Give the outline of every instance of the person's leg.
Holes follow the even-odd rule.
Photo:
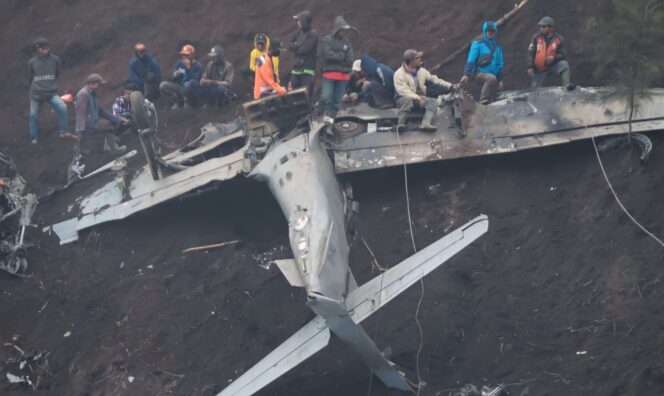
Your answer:
[[[195,107],[199,104],[202,93],[201,87],[198,81],[192,80],[194,81],[189,81],[184,84],[183,89],[183,95],[186,103],[188,103],[191,107]]]
[[[314,86],[313,87],[314,81],[314,76],[309,74],[303,74],[301,78],[302,78],[302,86],[307,88],[307,92],[310,99],[310,101],[313,96],[313,92]]]
[[[430,131],[432,132],[437,130],[437,127],[434,126],[433,121],[434,116],[437,114],[438,107],[438,103],[436,99],[432,98],[427,98],[425,101],[425,112],[421,123],[419,129],[425,131]]]
[[[178,84],[168,81],[164,81],[160,84],[159,88],[161,92],[167,100],[169,105],[174,106],[182,106],[184,98],[183,97],[182,87]]]
[[[49,99],[49,103],[54,110],[58,116],[58,121],[59,131],[60,135],[66,134],[68,125],[67,114],[67,105],[61,100],[59,96],[55,95]]]
[[[533,75],[533,80],[534,88],[538,88],[543,86],[546,78],[548,74],[548,71],[545,71],[541,72],[535,72]]]
[[[38,133],[38,117],[40,106],[40,101],[35,100],[30,98],[29,117],[29,137],[32,142],[36,144]]]
[[[341,80],[335,80],[333,86],[333,90],[332,103],[333,113],[332,117],[334,118],[339,110],[341,106],[342,99],[347,85],[347,81]]]
[[[291,76],[291,86],[293,90],[297,89],[301,87],[302,87],[302,74],[296,74],[292,73]]]
[[[156,80],[153,75],[152,78],[149,77],[145,84],[146,98],[151,101],[153,102],[159,97],[160,91],[160,85]]]
[[[494,101],[495,99],[498,83],[496,76],[492,74],[486,73],[477,73],[475,77],[477,79],[483,83],[480,96],[480,104],[488,104]]]
[[[332,102],[332,98],[334,91],[334,81],[326,78],[322,78],[320,87],[321,89],[320,93],[319,106],[319,111],[323,116],[327,117],[331,117],[333,112]]]
[[[565,59],[556,63],[551,69],[551,74],[560,75],[562,84],[562,86],[570,90],[575,88],[571,85],[570,76],[570,69],[569,64]]]
[[[223,85],[218,87],[217,88],[217,99],[218,97],[216,104],[217,106],[221,106],[229,102],[238,96],[237,95],[229,86]]]
[[[119,140],[117,134],[119,131],[119,126],[114,126],[112,123],[105,119],[98,120],[96,131],[104,135],[104,142],[103,151],[108,151],[114,153],[121,152],[126,150],[126,146],[121,146],[118,144]]]
[[[397,129],[400,133],[406,127],[407,121],[407,117],[408,113],[414,108],[414,102],[412,98],[401,97],[397,99],[396,103],[399,109],[398,114],[398,118]]]

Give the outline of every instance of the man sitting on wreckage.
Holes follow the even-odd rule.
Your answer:
[[[424,131],[436,132],[437,127],[432,124],[433,119],[437,113],[438,107],[438,103],[436,99],[427,97],[427,82],[439,85],[451,91],[457,91],[459,86],[439,78],[431,73],[423,67],[422,58],[423,53],[414,49],[409,49],[404,52],[402,66],[394,73],[394,83],[396,102],[399,109],[397,131],[401,132],[406,130],[407,116],[409,111],[424,111],[424,115],[421,123],[417,129]]]

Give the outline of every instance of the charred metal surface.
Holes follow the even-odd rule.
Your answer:
[[[403,132],[400,137],[403,148],[403,153],[393,127],[396,123],[397,109],[377,110],[364,105],[341,111],[338,116],[338,122],[350,122],[367,124],[366,133],[332,141],[330,145],[334,155],[336,173],[344,173],[410,163],[504,153],[565,143],[592,137],[622,134],[628,131],[628,108],[625,97],[608,88],[578,88],[572,92],[556,87],[528,91],[504,93],[499,100],[487,106],[478,105],[465,97],[460,104],[462,125],[466,136],[461,139],[453,114],[453,102],[443,102],[435,119],[438,130],[432,133],[415,131]],[[664,129],[664,89],[652,89],[648,96],[638,101],[632,126],[634,132],[654,131]]]

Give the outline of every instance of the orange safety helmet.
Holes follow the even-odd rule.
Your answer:
[[[146,46],[142,43],[139,42],[134,45],[134,51],[137,52],[145,51],[146,50]]]
[[[195,49],[192,45],[188,44],[183,46],[180,52],[180,55],[192,56],[195,55]]]

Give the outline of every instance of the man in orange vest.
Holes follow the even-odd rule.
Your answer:
[[[532,36],[528,51],[529,55],[528,60],[528,73],[531,78],[533,87],[541,87],[544,83],[547,76],[552,75],[561,75],[562,85],[570,91],[574,90],[575,86],[570,82],[570,68],[566,58],[564,43],[563,37],[554,31],[554,19],[548,16],[544,16],[538,23],[540,31]]]
[[[280,54],[281,43],[275,39],[267,52],[258,56],[255,60],[254,98],[256,100],[266,96],[277,94],[282,96],[286,94],[286,89],[278,84],[278,75],[272,60],[277,59]]]

